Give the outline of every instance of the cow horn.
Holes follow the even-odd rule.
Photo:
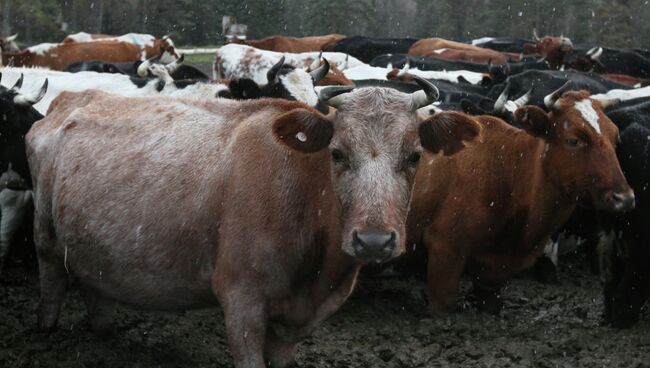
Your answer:
[[[414,111],[418,109],[428,105],[438,100],[439,96],[440,96],[438,88],[431,82],[427,80],[416,75],[414,75],[414,79],[417,84],[422,88],[422,90],[411,93],[411,107]]]
[[[158,57],[156,56],[153,57],[148,59],[144,61],[138,66],[137,71],[137,75],[144,78],[148,76],[148,70],[151,65],[152,61]]]
[[[11,90],[15,92],[19,92],[17,91],[22,87],[24,76],[22,72],[19,78],[15,83]]]
[[[6,42],[11,42],[15,40],[17,38],[18,34],[18,33],[15,34],[4,38],[5,43]]]
[[[342,71],[348,68],[349,56],[349,54],[346,54],[345,60],[345,64],[344,67],[340,68],[341,72]]]
[[[330,69],[330,65],[327,59],[323,58],[323,65],[312,71],[310,73],[314,81],[318,81],[324,78],[328,74]]]
[[[516,107],[516,108],[520,108],[525,105],[529,102],[531,97],[534,90],[534,83],[529,90],[523,95],[513,102]]]
[[[410,68],[410,62],[411,61],[407,60],[402,69],[397,73],[397,77],[400,78],[405,76],[409,70]]]
[[[168,64],[165,67],[170,75],[174,73],[183,63],[184,61],[184,54],[181,54],[179,58]]]
[[[2,74],[0,71],[0,84],[2,79]]]
[[[26,107],[31,106],[39,102],[44,96],[47,91],[48,85],[48,79],[46,78],[41,88],[37,93],[23,94],[17,94],[13,100],[16,105],[24,106]]]
[[[587,52],[587,55],[589,55],[590,59],[595,61],[600,59],[599,58],[602,56],[603,50],[603,48],[601,47],[595,47]]]
[[[312,71],[319,67],[320,65],[320,61],[322,58],[322,50],[321,50],[317,58],[314,59],[310,65],[309,64],[308,70]]]
[[[533,37],[536,42],[540,41],[540,39],[537,32],[536,28],[533,28]]]
[[[333,86],[331,87],[322,88],[318,94],[320,100],[335,108],[339,108],[339,107],[343,100],[342,96],[338,96],[347,93],[353,90],[355,86]]]
[[[285,60],[285,56],[283,55],[279,61],[271,67],[267,73],[267,80],[269,84],[274,84],[277,82],[278,74],[284,64]]]
[[[544,103],[546,107],[550,110],[554,110],[557,107],[556,104],[560,98],[563,91],[570,83],[570,81],[568,81],[558,89],[550,94],[544,97]]]
[[[604,109],[618,105],[621,101],[621,99],[619,98],[608,98],[604,99],[598,99],[598,100]]]
[[[495,102],[493,110],[498,113],[503,113],[505,110],[505,105],[507,101],[509,93],[510,87],[512,86],[508,82],[506,86]]]

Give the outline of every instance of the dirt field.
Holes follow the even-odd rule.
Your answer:
[[[529,279],[515,279],[506,290],[504,311],[498,317],[477,313],[462,296],[457,311],[432,318],[424,313],[425,302],[422,282],[412,278],[384,278],[364,276],[350,301],[299,347],[298,361],[302,367],[618,367],[650,367],[650,313],[644,312],[641,323],[632,329],[620,331],[602,325],[600,288],[597,278],[588,272],[582,262],[575,261],[564,266],[560,274],[560,285],[543,285]],[[48,337],[34,331],[38,292],[36,271],[27,272],[20,266],[13,265],[2,277],[0,287],[0,367],[231,367],[221,313],[219,309],[195,311],[177,315],[119,308],[116,338],[100,340],[87,330],[83,303],[75,290],[71,291],[63,311],[59,330]]]

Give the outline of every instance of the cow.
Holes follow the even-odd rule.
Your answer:
[[[322,49],[323,51],[338,52],[351,55],[365,63],[369,63],[373,59],[378,56],[384,54],[407,53],[409,49],[419,39],[409,38],[375,38],[360,36],[353,36],[342,39],[336,42],[325,45]]]
[[[639,78],[650,78],[650,59],[643,55],[630,49],[623,49],[603,47],[596,47],[589,45],[578,45],[572,52],[565,56],[565,62],[570,63],[576,59],[582,57],[591,50],[598,50],[597,60],[600,67],[608,73],[615,74],[623,74]]]
[[[599,251],[601,270],[601,278],[604,282],[605,319],[614,326],[620,328],[632,327],[638,321],[641,309],[650,297],[650,274],[648,266],[650,262],[650,249],[648,245],[650,234],[648,223],[650,212],[650,201],[647,188],[650,181],[650,126],[646,107],[645,113],[637,114],[640,120],[627,120],[628,126],[620,131],[621,142],[617,152],[624,173],[637,195],[637,207],[628,213],[603,220],[605,237],[599,244]]]
[[[64,71],[74,73],[85,71],[90,71],[100,73],[108,73],[127,74],[119,67],[113,63],[104,62],[99,60],[93,60],[89,61],[81,61],[70,64]]]
[[[563,36],[557,37],[547,36],[540,38],[537,34],[536,30],[534,30],[534,43],[527,43],[523,45],[524,49],[524,54],[531,54],[543,57],[549,63],[553,69],[559,69],[563,62],[566,55],[568,55],[573,49],[573,44],[571,40]]]
[[[0,51],[17,51],[20,49],[19,48],[15,41],[18,35],[19,34],[15,34],[10,36],[4,37],[0,37]]]
[[[25,144],[24,140],[25,136],[33,124],[38,120],[42,119],[43,115],[38,112],[33,106],[43,98],[48,88],[48,80],[46,79],[39,90],[31,92],[21,92],[21,88],[23,84],[23,77],[22,73],[11,89],[0,86],[0,173],[4,173],[12,166],[12,171],[24,179],[27,186],[31,187],[32,182],[25,152]],[[3,76],[0,72],[0,82]]]
[[[23,178],[11,169],[11,163],[5,172],[0,175],[0,273],[1,273],[8,257],[10,248],[26,219],[29,218],[29,213],[32,209],[33,194]]]
[[[314,89],[314,83],[324,78],[329,72],[329,62],[324,58],[324,64],[309,73],[301,69],[285,64],[285,58],[283,57],[267,71],[267,82],[264,84],[259,84],[249,78],[234,79],[229,82],[228,88],[233,99],[241,100],[252,99],[257,99],[265,97],[273,97],[304,102],[324,113],[329,112],[329,107],[318,99],[317,94]]]
[[[342,53],[334,52],[309,52],[296,54],[294,53],[284,53],[262,50],[248,46],[231,43],[218,49],[215,55],[215,61],[213,71],[213,79],[235,79],[248,78],[259,84],[266,83],[266,74],[271,67],[284,57],[286,64],[298,68],[313,68],[313,65],[318,63],[322,58],[326,58],[330,63],[335,64],[343,71],[348,68],[356,67],[363,64],[358,59]]]
[[[13,52],[2,52],[3,63],[6,65],[11,65],[15,67],[43,67],[55,70],[64,70],[73,63],[80,61],[101,60],[107,62],[126,62],[140,60],[141,50],[139,46],[130,43],[115,41],[96,41],[98,42],[66,43],[56,44],[50,43],[46,43],[30,47],[24,50]]]
[[[47,80],[39,91],[29,93],[21,92],[23,78],[21,77],[10,90],[0,85],[0,134],[0,273],[9,254],[9,250],[13,242],[19,238],[17,235],[25,222],[31,209],[32,194],[30,190],[32,183],[25,150],[25,136],[35,121],[43,118],[32,106],[42,98],[47,88]]]
[[[487,65],[460,61],[453,61],[441,59],[437,59],[428,57],[417,57],[406,54],[384,54],[376,57],[370,62],[370,66],[385,68],[389,66],[398,68],[402,68],[405,64],[409,64],[412,67],[420,70],[443,71],[467,71],[479,73],[487,73],[488,71]]]
[[[325,44],[334,43],[346,37],[339,34],[329,34],[329,35],[302,37],[298,38],[278,35],[268,37],[258,40],[245,40],[233,39],[233,43],[241,43],[258,49],[279,52],[295,53],[312,52],[320,52]]]
[[[543,251],[548,239],[572,214],[578,202],[587,203],[598,209],[617,212],[634,209],[634,192],[626,181],[616,157],[615,148],[619,130],[604,113],[604,103],[590,99],[587,91],[569,91],[561,95],[559,90],[545,97],[548,113],[536,106],[525,106],[515,110],[514,119],[518,129],[491,115],[474,117],[481,126],[479,136],[465,149],[449,159],[426,154],[419,165],[408,222],[409,244],[416,244],[416,249],[427,262],[427,275],[431,309],[435,311],[449,308],[455,300],[461,275],[467,272],[472,278],[478,308],[496,314],[501,310],[500,290],[504,283],[518,272],[531,266]]]
[[[485,50],[478,47],[465,43],[434,37],[435,38],[420,39],[411,46],[407,53],[414,56],[426,56],[437,50],[449,49],[470,51]]]
[[[143,96],[164,95],[200,99],[222,97],[229,96],[228,87],[225,83],[198,81],[169,81],[166,69],[162,67],[156,67],[162,79],[146,79],[142,87],[138,87],[129,76],[121,74],[87,72],[69,73],[36,68],[3,68],[3,81],[10,85],[19,79],[22,73],[26,76],[25,82],[27,86],[35,89],[43,83],[44,79],[48,79],[48,88],[41,100],[32,106],[41,114],[45,114],[54,98],[64,91],[80,91],[96,89],[125,96]]]
[[[520,61],[520,54],[511,54],[503,53],[487,49],[479,48],[475,50],[441,49],[435,50],[432,52],[422,55],[415,55],[426,57],[450,60],[451,61],[461,61],[479,64],[486,64],[490,63],[501,64],[505,64],[511,61]]]
[[[224,313],[230,351],[236,367],[288,367],[293,365],[295,344],[341,306],[353,289],[360,266],[366,263],[388,261],[405,251],[405,223],[416,166],[423,149],[448,155],[456,153],[479,132],[476,123],[466,117],[443,113],[422,121],[414,111],[436,99],[435,87],[421,79],[422,90],[410,95],[384,88],[365,88],[350,92],[350,87],[326,87],[319,96],[338,110],[328,117],[301,103],[271,99],[255,101],[212,100],[208,101],[163,98],[125,98],[94,91],[82,94],[66,93],[56,98],[46,118],[37,123],[27,135],[29,159],[35,183],[35,233],[42,291],[37,323],[41,330],[51,330],[56,325],[69,277],[75,278],[85,297],[91,326],[97,332],[109,328],[115,301],[150,309],[181,310],[220,304]]]
[[[151,35],[147,34],[129,33],[121,36],[117,36],[102,34],[90,34],[83,32],[69,35],[63,41],[63,43],[107,42],[105,41],[125,42],[139,47],[141,51],[144,51],[145,58],[151,58],[155,56],[160,56],[160,61],[164,63],[170,63],[181,56],[176,52],[174,43],[168,35],[158,39]]]

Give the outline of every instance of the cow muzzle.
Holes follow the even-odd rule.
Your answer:
[[[378,230],[367,230],[365,231],[354,231],[352,237],[352,248],[354,252],[354,256],[359,259],[366,262],[383,262],[393,257],[394,255],[397,244],[397,236],[395,232],[391,231],[390,232]]]
[[[615,191],[609,191],[605,193],[604,200],[606,208],[605,209],[615,212],[626,212],[635,209],[635,195],[633,189],[629,189],[626,191],[619,192]]]

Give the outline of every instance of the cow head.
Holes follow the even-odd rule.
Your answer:
[[[179,55],[176,51],[174,44],[170,37],[166,35],[160,39],[156,39],[154,42],[154,48],[159,49],[160,51],[160,62],[167,64],[172,62],[181,57]]]
[[[337,66],[334,62],[333,64],[329,64],[329,70],[322,79],[315,81],[315,85],[320,86],[332,86],[337,85],[348,86],[352,86],[355,84],[350,80],[349,80]],[[316,70],[324,65],[326,61],[322,57],[322,51],[318,58],[313,60],[313,61],[309,66],[306,71],[310,73]]]
[[[294,101],[300,101],[318,109],[321,113],[328,113],[328,108],[326,104],[320,101],[314,87],[315,82],[321,80],[328,74],[330,66],[325,58],[323,65],[310,72],[309,73],[299,68],[284,64],[285,59],[284,55],[277,64],[272,66],[267,73],[268,84],[260,86],[250,78],[233,79],[229,84],[230,91],[234,99],[253,99],[265,97],[281,98]]]
[[[515,121],[528,132],[547,141],[543,155],[545,172],[557,189],[561,191],[567,200],[583,200],[589,202],[598,209],[614,211],[626,211],[634,208],[634,193],[628,184],[623,174],[616,155],[615,147],[619,137],[618,127],[604,114],[604,109],[609,102],[601,102],[591,99],[587,91],[575,91],[567,92],[561,95],[561,89],[546,96],[544,100],[549,113],[536,106],[525,106],[515,111]]]
[[[10,90],[0,86],[0,138],[5,138],[18,136],[23,137],[35,121],[41,119],[43,116],[35,110],[32,106],[41,100],[47,91],[48,82],[47,78],[39,90],[31,93],[20,93],[23,81],[23,74]],[[3,75],[0,72],[0,81]]]
[[[555,68],[559,68],[565,56],[566,55],[573,50],[573,45],[571,40],[563,36],[557,37],[546,36],[541,38],[538,36],[536,30],[534,30],[534,44],[528,43],[524,44],[524,52],[527,54],[537,54],[545,57],[550,65]]]
[[[342,228],[342,250],[347,253],[365,262],[381,262],[402,254],[405,249],[405,221],[407,216],[416,169],[423,150],[450,155],[464,148],[463,142],[473,139],[478,133],[479,126],[467,115],[456,113],[441,113],[425,119],[417,115],[417,109],[430,104],[438,98],[438,89],[429,81],[416,77],[417,82],[424,90],[408,94],[389,88],[363,88],[336,96],[331,94],[350,87],[330,87],[322,90],[320,97],[337,110],[330,125],[333,129],[327,140],[323,133],[319,148],[328,147],[331,153],[331,176],[340,208],[340,221]],[[289,145],[299,148],[311,140],[312,130],[317,124],[308,120],[302,127],[289,129],[276,127],[276,134]]]
[[[580,55],[565,63],[564,66],[570,69],[573,69],[579,71],[585,72],[608,73],[606,68],[599,59],[603,52],[603,47],[594,47],[586,52],[584,55]]]
[[[19,48],[15,41],[17,37],[18,34],[14,34],[14,35],[6,37],[0,37],[0,50],[1,52],[5,52],[9,51],[11,52],[15,51],[19,51]]]

